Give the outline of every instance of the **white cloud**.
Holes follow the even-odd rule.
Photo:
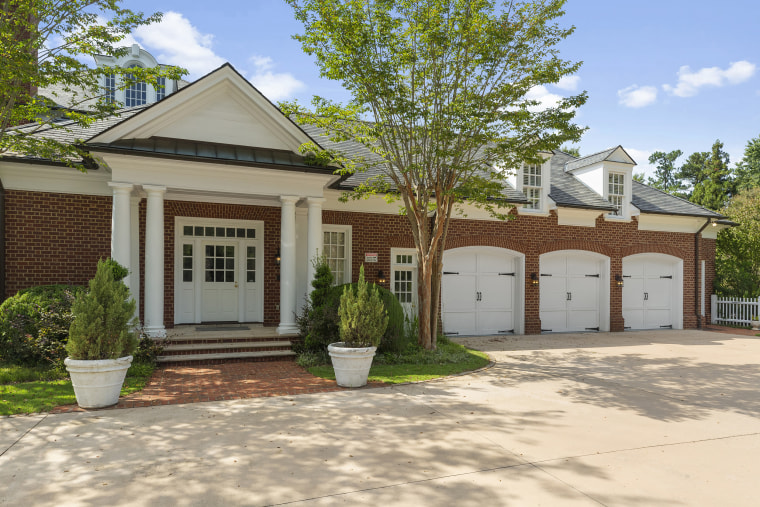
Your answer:
[[[577,90],[580,81],[580,77],[576,75],[570,76],[565,76],[560,79],[554,86],[564,90],[573,91]]]
[[[305,87],[305,84],[289,73],[277,73],[272,70],[274,66],[272,58],[259,55],[254,55],[249,60],[253,67],[253,71],[249,78],[250,82],[264,95],[271,101],[278,101],[290,97],[297,91]]]
[[[527,100],[535,100],[540,103],[536,106],[532,106],[528,109],[533,112],[540,111],[557,106],[562,97],[559,95],[551,93],[544,85],[539,85],[532,88],[526,93],[525,98]]]
[[[627,107],[638,108],[649,105],[655,102],[657,98],[657,89],[652,86],[643,86],[633,85],[617,91],[619,99],[619,103]]]
[[[738,84],[748,80],[753,76],[757,68],[756,65],[747,61],[732,62],[729,67],[724,70],[717,67],[708,67],[692,72],[689,66],[681,66],[678,72],[678,82],[674,87],[667,84],[663,85],[663,89],[670,94],[680,97],[691,97],[698,93],[700,88],[707,86],[720,87],[730,84]]]
[[[210,34],[203,34],[180,13],[170,11],[165,13],[162,19],[159,23],[138,27],[134,33],[135,39],[140,42],[142,46],[151,51],[160,63],[181,66],[189,70],[189,79],[195,79],[222,65],[226,61],[212,50],[214,36]],[[160,52],[155,55],[154,51]]]

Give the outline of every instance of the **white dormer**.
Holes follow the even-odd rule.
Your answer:
[[[518,169],[512,172],[508,178],[510,185],[525,196],[529,202],[518,208],[518,212],[527,214],[534,213],[548,213],[549,207],[550,175],[551,171],[550,166],[550,156],[545,155],[543,163],[539,164],[531,164],[525,163]]]
[[[101,85],[105,94],[109,95],[111,100],[118,102],[126,107],[130,107],[154,103],[177,90],[178,86],[176,81],[168,79],[160,78],[158,83],[163,83],[163,87],[155,88],[143,82],[136,83],[125,89],[121,89],[121,77],[110,73],[101,79]],[[95,61],[98,66],[129,68],[139,67],[143,68],[166,67],[166,65],[159,64],[153,56],[135,43],[127,54],[118,58],[102,55],[95,55]]]
[[[600,196],[618,208],[607,215],[608,219],[630,220],[633,209],[632,202],[632,189],[633,167],[637,164],[622,147],[618,146],[604,151],[568,162],[565,166],[565,171],[571,174]]]

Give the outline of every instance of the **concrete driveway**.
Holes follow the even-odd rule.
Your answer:
[[[328,505],[668,505],[758,505],[760,487],[760,338],[699,331],[669,331],[632,333],[468,338],[460,340],[489,353],[497,364],[481,372],[428,383],[385,388],[297,396],[0,419],[0,505],[264,505],[291,504]]]

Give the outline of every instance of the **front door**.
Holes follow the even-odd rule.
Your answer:
[[[202,307],[201,314],[203,322],[213,322],[238,321],[238,305],[239,285],[237,263],[237,243],[233,242],[211,241],[202,242],[202,247],[204,263],[204,275],[202,285]]]

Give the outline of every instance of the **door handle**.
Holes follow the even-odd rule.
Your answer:
[[[566,295],[566,299],[567,301],[571,301],[572,299],[572,294],[571,292],[567,292]]]
[[[482,299],[482,293],[478,291],[477,293],[476,291],[476,301],[481,301]]]
[[[644,295],[644,300],[647,301],[648,299],[648,292],[645,292]]]
[[[238,288],[238,282],[235,282],[234,284],[235,288]]]

